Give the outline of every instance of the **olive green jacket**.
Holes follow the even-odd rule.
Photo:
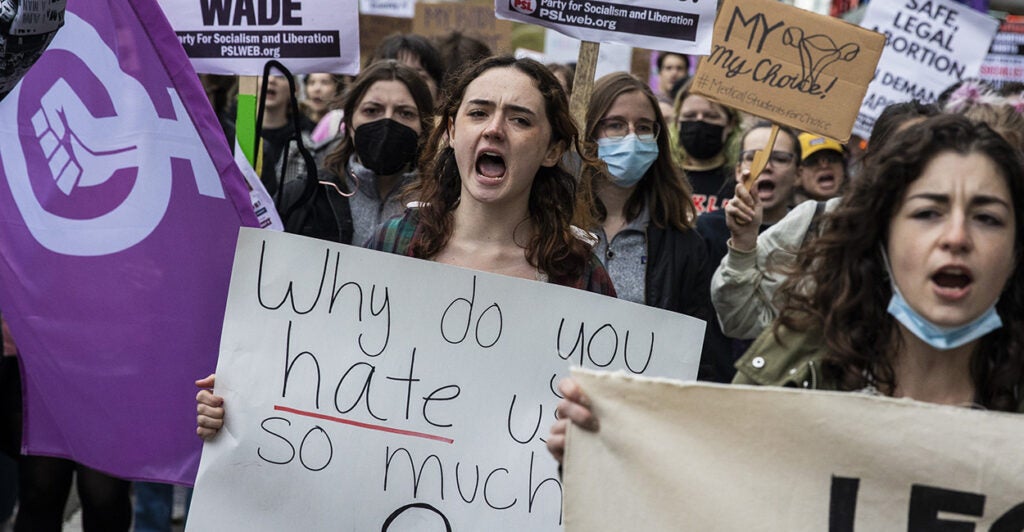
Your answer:
[[[780,343],[774,336],[772,327],[768,327],[757,338],[747,351],[736,363],[737,372],[733,380],[733,384],[798,387],[812,389],[836,390],[836,384],[824,381],[821,367],[825,352],[820,333],[799,333],[784,328],[780,330]]]
[[[780,329],[780,342],[775,337],[771,326],[759,336],[746,352],[736,363],[737,372],[733,380],[735,384],[793,387],[822,390],[837,390],[836,382],[823,376],[822,362],[826,354],[820,331],[806,332],[797,332],[784,328]],[[1024,397],[1021,397],[1016,413],[1024,413]]]

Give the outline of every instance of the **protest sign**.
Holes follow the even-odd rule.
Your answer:
[[[701,61],[694,76],[692,91],[724,104],[793,128],[847,141],[861,102],[882,50],[885,37],[839,20],[769,0],[725,0],[715,26],[715,38],[710,55]]]
[[[296,74],[318,72],[357,74],[359,69],[359,35],[358,10],[354,2],[337,2],[333,0],[264,0],[257,2],[245,0],[158,0],[197,72],[219,74],[262,75],[265,62],[275,58]]]
[[[494,54],[511,53],[511,42],[512,22],[495,18],[493,8],[489,6],[460,3],[416,3],[412,32],[431,38],[442,38],[455,31],[479,40],[488,46]]]
[[[564,464],[565,532],[637,529],[636,522],[649,531],[691,530],[824,531],[1022,530],[1024,520],[1024,459],[1018,450],[1024,434],[1024,419],[1017,414],[997,413],[851,393],[681,383],[575,370],[573,374],[590,399],[601,428],[596,434],[571,426]]]
[[[227,410],[224,429],[205,447],[188,523],[194,530],[435,530],[419,521],[449,522],[453,530],[561,530],[561,491],[556,465],[543,444],[554,418],[556,384],[571,364],[622,368],[636,373],[694,378],[705,328],[700,320],[575,289],[465,269],[280,233],[243,230],[240,235],[217,371],[216,393],[223,396]],[[420,524],[399,526],[405,519]]]
[[[1024,81],[1024,16],[1011,16],[1001,23],[998,33],[994,37],[989,51],[984,60],[979,72],[979,77],[996,87],[1001,87],[1004,83]]]
[[[23,446],[28,453],[66,457],[119,477],[191,484],[198,466],[200,446],[194,436],[194,379],[214,367],[237,227],[257,224],[244,181],[197,77],[155,0],[68,0],[65,22],[49,47],[0,106],[0,306],[21,352],[25,420]]]
[[[632,56],[633,48],[620,44],[604,44],[599,48],[594,77],[598,78],[609,73],[621,71],[629,72],[632,65]],[[545,30],[544,54],[548,61],[567,64],[577,63],[577,59],[581,45],[580,41],[552,30]]]
[[[409,19],[414,17],[414,11],[417,4],[416,0],[359,0],[359,12],[364,15],[380,16]]]
[[[11,90],[45,50],[55,33],[63,23],[63,16],[66,6],[65,0],[54,0],[47,2],[22,2],[10,4],[2,9],[9,11],[0,11],[0,17],[4,22],[0,29],[0,101]]]
[[[584,41],[621,44],[638,47],[703,55],[710,50],[717,0],[690,0],[684,3],[674,0],[628,0],[608,1],[586,0],[495,0],[495,15],[500,18],[542,26]]]
[[[408,33],[412,31],[412,19],[360,14],[359,19],[359,44],[362,57],[371,57],[380,43],[389,36],[396,33]]]
[[[891,104],[915,99],[931,104],[943,90],[962,79],[976,76],[998,26],[998,21],[987,15],[951,0],[906,0],[898,2],[871,2],[860,25],[885,34],[886,39],[885,48],[858,115],[854,132],[866,138],[870,135],[874,122],[883,109]]]

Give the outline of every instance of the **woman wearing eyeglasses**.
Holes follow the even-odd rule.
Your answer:
[[[600,240],[594,249],[607,269],[620,298],[708,320],[712,314],[709,295],[710,277],[714,267],[708,262],[706,248],[694,228],[696,216],[689,185],[673,163],[665,122],[655,96],[645,84],[624,72],[608,74],[596,82],[587,116],[586,136],[589,149],[595,149],[604,165],[584,171],[582,192],[591,195],[587,202],[594,205],[594,218],[600,223],[594,230]]]
[[[706,214],[697,219],[697,229],[707,242],[710,259],[716,268],[726,255],[753,248],[758,234],[783,218],[790,209],[798,179],[798,162],[800,158],[800,146],[795,131],[782,125],[770,155],[768,163],[749,191],[741,184],[735,186],[735,196],[725,209]],[[769,139],[772,123],[764,121],[753,124],[741,137],[739,161],[735,167],[735,180],[742,183],[749,170],[756,151],[765,147]],[[734,363],[750,343],[730,340],[731,347],[714,359],[714,381],[729,382],[735,373]],[[737,210],[734,202],[755,205],[763,214],[760,223],[747,221],[746,225],[740,226],[735,218],[729,214]],[[719,327],[716,316],[711,325]]]

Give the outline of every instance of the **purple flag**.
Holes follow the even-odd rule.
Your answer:
[[[68,0],[65,24],[42,57],[0,105],[0,306],[21,352],[25,413],[23,448],[27,453],[67,457],[117,476],[137,479],[192,483],[202,447],[195,435],[194,380],[214,370],[238,227],[257,225],[243,180],[190,62],[155,0]]]

